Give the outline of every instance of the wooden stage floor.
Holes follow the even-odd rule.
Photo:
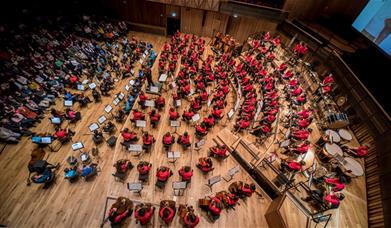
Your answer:
[[[73,154],[79,155],[71,150],[71,143],[66,144],[57,152],[47,152],[47,160],[52,163],[60,162],[61,166],[57,173],[56,183],[46,190],[40,185],[25,186],[28,173],[27,166],[33,146],[30,139],[24,138],[18,145],[7,145],[0,155],[0,223],[12,227],[99,227],[102,221],[107,197],[113,197],[124,196],[136,201],[151,202],[158,205],[161,200],[174,199],[179,204],[186,204],[193,205],[197,214],[201,216],[199,227],[268,227],[264,215],[271,201],[266,195],[262,198],[255,194],[245,201],[241,200],[235,210],[223,211],[221,217],[215,223],[211,223],[198,207],[198,199],[212,193],[206,185],[208,178],[217,175],[225,175],[230,168],[239,165],[231,156],[221,162],[214,160],[215,170],[207,176],[203,175],[195,166],[199,157],[207,156],[207,148],[214,145],[213,139],[224,128],[221,122],[209,132],[206,143],[200,151],[192,150],[183,151],[181,147],[175,143],[173,149],[181,152],[181,156],[176,163],[170,163],[166,156],[161,142],[164,133],[175,130],[169,126],[167,104],[172,104],[171,91],[164,92],[166,100],[166,107],[162,113],[159,128],[148,131],[154,135],[156,142],[151,152],[142,154],[140,158],[135,157],[122,148],[120,130],[126,127],[132,128],[129,118],[122,124],[115,123],[117,127],[115,135],[119,137],[115,148],[110,148],[104,143],[99,146],[99,157],[93,157],[94,161],[98,162],[101,171],[94,180],[87,182],[80,180],[73,184],[63,178],[63,171],[67,166],[66,158]],[[130,159],[135,166],[139,160],[150,161],[153,165],[149,180],[142,191],[140,196],[129,191],[125,183],[115,181],[112,175],[115,161],[124,158]],[[94,147],[88,128],[91,123],[96,121],[104,112],[104,106],[112,101],[114,94],[120,91],[125,92],[124,87],[129,79],[117,82],[115,90],[111,92],[112,97],[102,97],[103,101],[99,103],[90,103],[87,108],[79,109],[78,105],[74,108],[82,113],[82,120],[75,125],[70,125],[71,129],[77,132],[72,141],[82,141],[87,151]],[[349,219],[349,214],[354,213],[366,219],[366,202],[361,199],[351,192],[347,196],[337,213],[343,217],[338,216],[339,223],[332,223],[333,227],[366,227],[363,220]],[[191,184],[185,191],[183,196],[175,196],[171,187],[171,183],[180,179],[177,172],[182,165],[188,165],[193,168],[194,174]],[[162,165],[170,167],[174,173],[164,191],[155,189],[155,170]],[[139,40],[143,40],[152,43],[156,52],[160,53],[163,44],[168,38],[160,36],[142,33],[130,33]],[[46,117],[33,131],[42,133],[47,132],[53,133],[54,129]],[[242,168],[231,182],[239,180],[251,183],[251,178]],[[227,190],[229,183],[223,180],[213,186],[213,194],[221,190]],[[190,135],[194,135],[194,127],[182,123],[177,133],[188,131]],[[127,178],[126,182],[137,182],[138,174],[134,167]],[[356,210],[352,210],[356,205],[349,199],[356,197],[360,205],[365,203],[365,212],[361,211],[361,206]],[[233,105],[234,94],[229,94],[228,99],[228,106],[225,111],[229,111]],[[157,63],[159,56],[151,70],[156,81],[158,76]],[[155,211],[153,227],[159,227],[162,223]],[[189,107],[189,101],[183,101],[182,106],[179,111],[180,114]],[[181,227],[178,215],[170,227]],[[137,227],[133,214],[127,227]],[[57,109],[63,109],[62,101],[57,101]],[[140,64],[136,63],[134,72],[138,72]],[[234,122],[227,122],[228,129],[232,126]],[[207,53],[211,53],[210,47],[206,47]],[[257,192],[263,192],[258,186]],[[109,207],[113,201],[109,201]],[[108,223],[104,227],[110,227]],[[349,185],[347,189],[350,192]]]

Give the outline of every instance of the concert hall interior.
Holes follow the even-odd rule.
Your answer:
[[[391,0],[168,0],[78,0],[60,1],[38,0],[16,0],[1,3],[0,18],[0,227],[216,227],[239,228],[391,227],[391,123],[387,73],[391,63]]]

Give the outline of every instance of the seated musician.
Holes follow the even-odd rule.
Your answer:
[[[131,215],[133,211],[133,203],[128,198],[122,197],[118,197],[116,201],[111,207],[109,211],[109,215],[108,219],[109,219],[112,225],[114,225],[122,223],[127,217],[131,216]]]
[[[31,181],[34,183],[39,184],[44,184],[44,188],[46,188],[53,182],[55,174],[52,170],[53,169],[57,169],[58,167],[59,166],[48,165],[46,166],[45,166],[42,172],[37,173],[31,177]]]
[[[215,105],[212,112],[213,117],[214,117],[218,120],[222,118],[223,116],[223,109],[222,109],[219,108]]]
[[[326,178],[324,179],[325,183],[333,187],[332,191],[337,192],[342,191],[344,189],[345,185],[343,182],[345,182],[345,179],[344,178],[340,178],[336,177],[337,178]],[[342,183],[341,181],[342,179]]]
[[[72,136],[76,133],[72,131],[69,128],[65,129],[58,128],[55,133],[54,136],[54,138],[58,139],[61,143],[64,143],[72,139]]]
[[[161,203],[161,208],[160,206],[159,214],[160,218],[164,221],[166,225],[169,225],[172,221],[175,215],[176,211],[176,210],[175,206],[171,205],[166,201],[165,201]]]
[[[263,122],[261,122],[260,125],[253,129],[254,130],[250,133],[257,136],[267,135],[271,132],[271,128],[270,124]]]
[[[183,166],[178,172],[182,179],[182,181],[189,182],[191,181],[191,177],[193,176],[193,169],[192,171],[191,167],[187,166]]]
[[[158,110],[162,110],[160,109],[164,108],[165,104],[165,100],[163,96],[159,96],[159,97],[155,99],[155,105]]]
[[[115,128],[115,125],[110,121],[108,121],[103,128],[103,131],[107,133],[111,133]]]
[[[216,197],[212,197],[211,200],[211,201],[208,206],[208,214],[211,215],[212,220],[214,221],[218,219],[219,218],[223,208],[223,205],[220,199]]]
[[[204,118],[203,121],[203,122],[207,128],[208,129],[214,126],[215,124],[215,119],[212,115],[208,115],[210,116]]]
[[[66,114],[53,108],[52,108],[50,112],[53,117],[56,117],[62,119],[64,118]]]
[[[256,188],[255,184],[251,183],[253,184],[242,183],[240,190],[240,195],[238,196],[243,197],[243,196],[247,197],[251,197],[253,192],[255,192]]]
[[[67,179],[72,182],[74,180],[78,177],[78,173],[77,166],[74,166],[70,168],[65,168],[64,171],[64,178]]]
[[[310,135],[312,131],[311,127],[306,130],[298,129],[292,129],[291,133],[291,137],[294,139],[299,140],[307,140]]]
[[[143,108],[145,108],[145,101],[149,99],[147,95],[144,95],[146,94],[142,91],[140,91],[139,95],[139,99],[138,104]]]
[[[94,143],[98,144],[102,143],[104,138],[103,137],[103,133],[97,129],[93,131],[93,138],[92,136]]]
[[[140,175],[144,175],[148,174],[152,166],[153,165],[148,162],[144,161],[140,161],[138,165],[137,164],[137,169]]]
[[[200,97],[202,102],[206,102],[208,100],[208,96],[209,96],[207,91],[205,90],[203,90],[200,95]]]
[[[182,116],[183,120],[188,121],[190,121],[195,114],[193,111],[189,110],[190,111],[184,111],[184,112]]]
[[[175,143],[175,137],[169,132],[167,132],[163,137],[162,141],[164,146],[167,150],[171,147],[171,145]]]
[[[300,155],[303,154],[307,153],[308,149],[309,151],[310,146],[310,142],[306,140],[302,143],[298,145],[291,147],[289,147],[290,151],[291,151]]]
[[[95,101],[95,102],[99,102],[101,100],[101,96],[99,92],[94,88],[93,90],[92,88],[92,95]]]
[[[187,148],[191,146],[190,137],[188,133],[189,132],[184,132],[184,134],[179,136],[177,142],[179,144],[180,144],[185,148]]]
[[[298,162],[296,161],[291,161],[281,160],[281,166],[280,170],[283,172],[289,171],[290,172],[296,172],[301,171],[303,165],[305,165],[305,162],[303,161]]]
[[[206,135],[207,135],[208,132],[206,127],[204,123],[203,122],[200,124],[196,124],[195,128],[196,130],[196,136],[198,137],[202,137]]]
[[[97,164],[91,163],[93,164],[87,165],[83,165],[82,171],[81,174],[82,177],[87,178],[94,176],[97,174]]]
[[[296,126],[300,128],[306,128],[310,125],[312,121],[312,117],[308,117],[310,118],[301,119],[297,120],[294,124]]]
[[[345,197],[343,193],[337,193],[331,192],[324,197],[324,201],[327,203],[330,208],[334,209],[339,207],[340,203],[340,201],[344,199],[344,197]]]
[[[210,148],[210,152],[209,156],[217,157],[220,158],[224,158],[228,156],[227,154],[228,150],[228,147],[225,145],[223,145],[221,146],[218,145]]]
[[[216,197],[219,198],[224,205],[224,206],[228,208],[232,208],[237,205],[239,198],[240,200],[239,196],[233,194],[225,191],[221,191],[221,192],[216,193]]]
[[[200,218],[194,214],[194,210],[190,210],[184,215],[183,219],[183,223],[184,227],[189,228],[194,228],[199,222]]]
[[[129,130],[130,129],[126,128],[122,131],[121,130],[121,134],[124,140],[124,142],[137,142],[138,140],[137,134],[133,131],[129,131]]]
[[[115,115],[114,116],[115,120],[118,122],[122,122],[124,119],[126,114],[124,110],[123,109],[119,109]]]
[[[157,171],[156,176],[158,181],[163,182],[168,182],[166,181],[170,178],[169,177],[173,175],[173,172],[168,167],[162,166],[161,167],[157,169]]]
[[[71,121],[77,121],[81,119],[81,115],[80,112],[76,112],[69,108],[67,108],[65,114],[65,118]]]
[[[160,119],[160,115],[155,109],[150,112],[149,113],[151,124],[152,128],[155,128],[158,123]]]
[[[149,132],[145,132],[142,137],[143,143],[143,148],[146,149],[150,149],[152,145],[155,141],[154,137],[151,135],[147,133]]]
[[[116,177],[120,177],[124,176],[127,172],[129,170],[133,168],[133,165],[130,160],[124,159],[119,159],[113,166],[115,167],[116,171],[116,173],[112,175]]]
[[[82,92],[80,95],[79,93],[76,97],[76,101],[79,102],[81,107],[83,107],[87,105],[89,103],[91,103],[91,101],[89,97],[87,96],[86,98]]]
[[[145,116],[144,113],[141,112],[136,109],[134,109],[133,112],[133,118],[131,120],[132,122],[136,122],[138,120],[145,120]]]
[[[202,108],[201,103],[201,99],[198,97],[196,97],[191,103],[191,109],[195,111],[193,112],[197,112],[198,111]]]
[[[207,157],[201,157],[200,159],[199,157],[199,162],[196,166],[202,171],[205,173],[207,173],[213,170],[214,169],[213,167],[213,163],[211,159]]]
[[[174,121],[175,121],[179,118],[179,114],[176,110],[175,112],[175,109],[171,107],[169,110],[169,120]]]
[[[250,126],[250,122],[248,117],[244,117],[240,119],[234,126],[235,130],[242,130],[246,129]]]
[[[140,225],[147,225],[151,219],[154,213],[155,209],[155,207],[152,207],[151,204],[143,204],[143,203],[138,205],[135,207],[135,211],[136,225],[139,221]]]
[[[344,152],[351,154],[356,157],[361,158],[367,156],[369,147],[367,144],[365,144],[358,147],[352,147],[344,146],[341,148],[345,151]]]

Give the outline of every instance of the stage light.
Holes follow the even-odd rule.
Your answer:
[[[176,17],[176,12],[174,12],[170,15],[172,15],[172,17]]]
[[[237,14],[233,14],[233,17],[236,18],[239,16]]]

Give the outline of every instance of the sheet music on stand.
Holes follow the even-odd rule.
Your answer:
[[[129,85],[125,85],[125,90],[128,91],[129,91],[130,88]]]
[[[107,119],[105,115],[101,115],[98,119],[98,123],[101,124],[103,124]]]
[[[129,191],[134,191],[132,192],[140,193],[143,188],[143,187],[142,183],[137,182],[133,182],[133,183],[128,182],[127,185]]]
[[[192,120],[193,122],[197,122],[200,118],[200,116],[197,112],[197,114],[193,115]]]
[[[180,122],[178,121],[173,121],[171,120],[170,122],[170,126],[173,127],[180,127]]]
[[[64,106],[68,107],[72,107],[73,105],[73,101],[69,100],[65,100],[64,102]]]
[[[84,85],[80,84],[79,85],[78,83],[77,88],[79,91],[84,91],[85,87],[84,89]]]
[[[134,80],[130,80],[129,83],[132,87],[135,83],[135,81]]]
[[[45,80],[41,77],[39,76],[38,75],[35,79],[36,82],[41,83]]]
[[[110,113],[113,109],[114,108],[110,105],[106,105],[104,109],[106,113]]]
[[[133,76],[134,74],[134,69],[130,69],[132,70],[130,71]]]
[[[96,123],[93,123],[89,125],[89,130],[92,132],[98,129],[99,127],[100,126]]]
[[[90,80],[86,79],[84,80],[83,80],[82,84],[84,85],[88,83],[89,81]]]
[[[116,106],[118,106],[118,105],[120,101],[118,98],[115,98],[112,103]]]
[[[207,106],[210,107],[211,106],[211,102],[213,101],[209,100],[208,99]]]
[[[150,92],[157,93],[159,93],[159,88],[155,86],[150,86]]]
[[[216,175],[218,176],[214,176],[209,179],[208,180],[208,184],[207,184],[211,189],[213,185],[221,181],[221,175]]]
[[[239,107],[240,105],[240,99],[238,98],[234,107],[234,109],[236,112]]]
[[[187,186],[187,182],[183,181],[179,181],[175,182],[175,181],[172,183],[172,187],[174,191],[174,195],[178,196],[182,196],[183,194],[184,188],[185,190]]]
[[[146,100],[144,105],[147,107],[155,107],[155,102],[152,100]]]
[[[232,118],[234,114],[234,110],[232,108],[227,114],[228,119],[231,119]]]
[[[165,82],[167,78],[167,74],[161,74],[159,78],[159,82]]]
[[[167,158],[172,159],[176,159],[180,158],[180,152],[178,151],[171,151],[167,152]]]
[[[196,143],[196,147],[199,148],[205,144],[205,139],[202,139]]]
[[[82,142],[79,141],[71,145],[73,151],[76,151],[84,148],[84,146]]]
[[[144,120],[136,120],[136,127],[143,128],[147,127],[146,126],[146,121]]]
[[[128,151],[133,152],[142,152],[142,145],[138,144],[129,144],[128,148],[127,149]]]
[[[121,92],[118,94],[118,98],[121,100],[123,100],[125,96],[125,94]]]
[[[176,107],[180,107],[181,105],[181,100],[175,100],[175,103]]]
[[[89,88],[91,89],[95,89],[96,88],[96,84],[95,83],[91,83],[90,85],[89,83]]]

